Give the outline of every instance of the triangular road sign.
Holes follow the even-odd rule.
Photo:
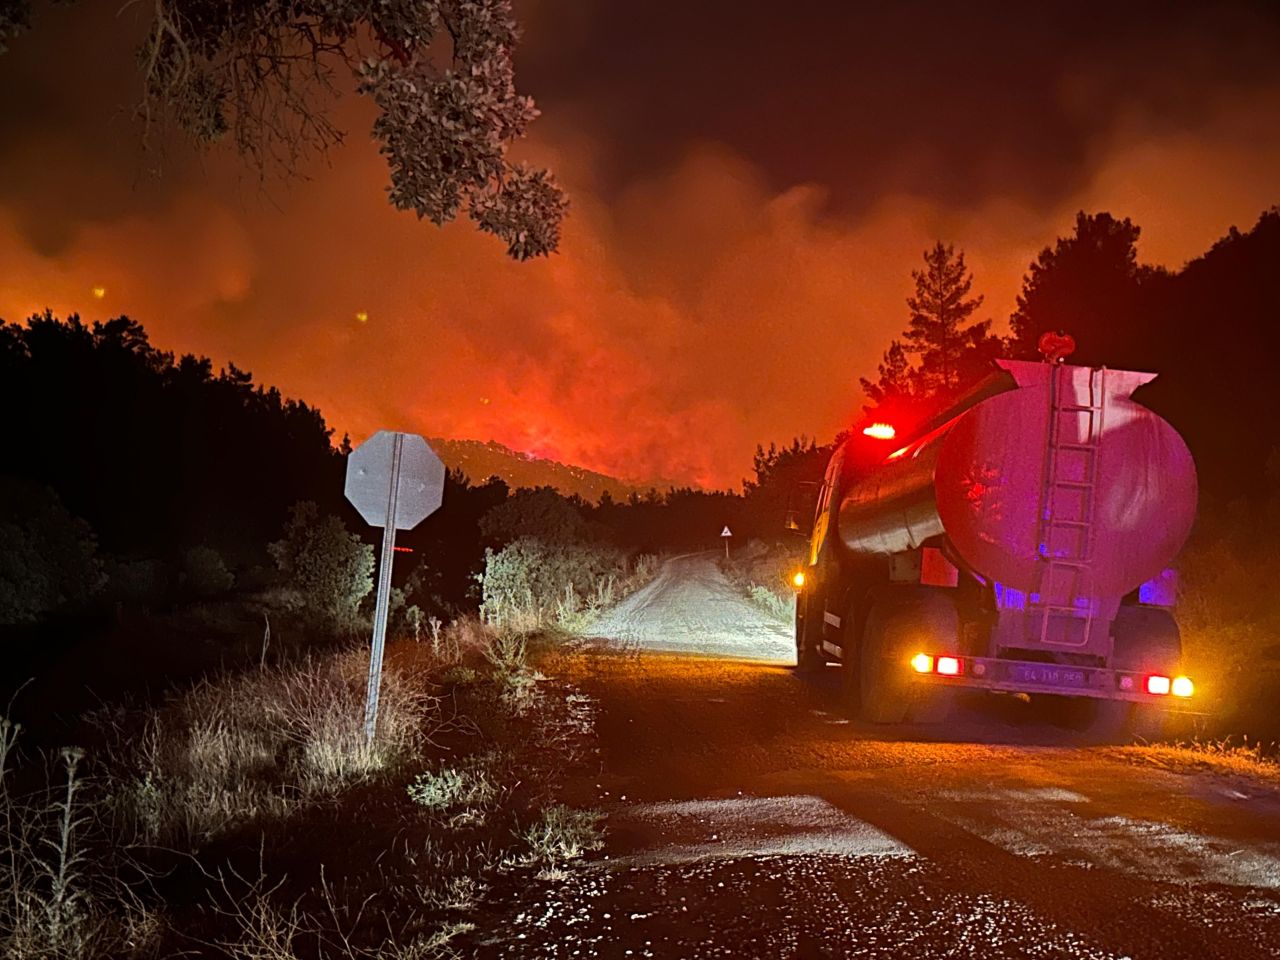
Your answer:
[[[730,528],[726,525],[723,530],[721,534],[722,537],[731,537],[732,535]]]

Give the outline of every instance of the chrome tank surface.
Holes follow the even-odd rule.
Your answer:
[[[1120,596],[1162,572],[1188,537],[1195,514],[1197,494],[1194,463],[1184,441],[1167,422],[1131,398],[1133,390],[1154,378],[1154,374],[1019,361],[999,361],[1016,386],[981,400],[927,435],[894,452],[872,474],[844,491],[836,526],[845,548],[855,553],[888,554],[916,548],[929,538],[944,534],[955,554],[977,574],[1022,591],[1039,590],[1046,565],[1054,558],[1087,555],[1093,594]]]

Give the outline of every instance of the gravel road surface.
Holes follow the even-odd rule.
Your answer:
[[[795,649],[793,630],[748,601],[722,574],[715,563],[715,555],[695,554],[672,558],[665,563],[653,581],[612,608],[587,629],[588,636],[608,640],[630,649],[651,652],[681,652],[701,655],[793,662]]]
[[[622,649],[582,658],[574,680],[600,701],[601,769],[567,787],[570,801],[607,812],[607,848],[563,875],[540,880],[503,902],[477,949],[486,957],[1071,958],[1185,960],[1280,958],[1280,785],[1242,775],[1166,770],[1117,747],[1080,745],[1015,701],[971,705],[944,728],[872,727],[845,719],[835,673],[803,680],[785,665],[759,662],[765,651],[782,651],[784,636],[730,594],[709,558],[673,560],[654,583],[602,622]]]

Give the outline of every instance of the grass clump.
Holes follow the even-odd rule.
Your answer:
[[[526,849],[522,864],[541,867],[542,877],[562,876],[566,863],[582,857],[586,853],[603,847],[602,812],[589,809],[578,809],[555,803],[542,808],[535,820],[521,831],[520,838]]]
[[[1244,776],[1280,785],[1280,744],[1244,740],[1238,743],[1230,738],[1216,740],[1195,740],[1171,744],[1149,744],[1115,748],[1119,756],[1126,760],[1150,764],[1181,773],[1204,772]]]
[[[418,775],[406,788],[409,796],[416,804],[435,814],[442,815],[462,810],[468,812],[490,805],[498,794],[498,790],[481,763],[460,767],[444,767],[436,771],[428,771]]]

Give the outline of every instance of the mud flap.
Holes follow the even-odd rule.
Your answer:
[[[817,645],[820,640],[821,630],[812,628],[811,608],[813,597],[811,593],[807,592],[797,599],[795,627],[796,647],[796,671],[803,674],[815,673],[823,669],[827,663],[825,657]]]

